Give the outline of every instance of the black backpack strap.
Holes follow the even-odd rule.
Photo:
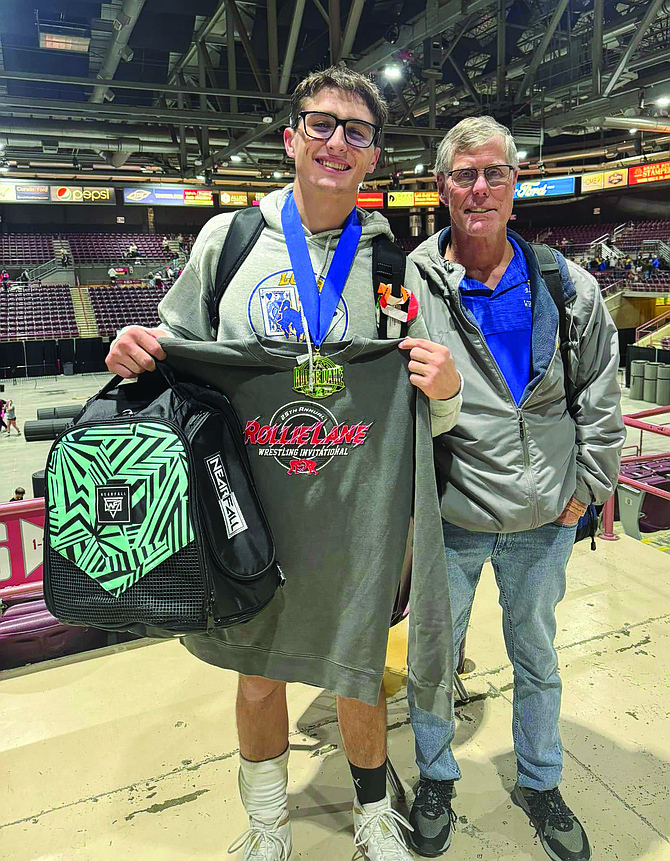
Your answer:
[[[383,303],[379,304],[383,298],[390,295],[399,301],[392,306],[402,312],[408,312],[409,298],[404,298],[403,290],[407,294],[404,287],[406,260],[406,253],[381,233],[373,239],[372,252],[373,291],[375,306],[379,311],[378,334],[379,340],[388,338],[388,325],[389,317],[383,311]],[[408,330],[408,322],[400,322],[400,332],[399,337],[405,337]]]
[[[563,361],[566,394],[570,391],[569,368],[569,352],[570,346],[568,334],[568,321],[561,277],[557,259],[552,249],[547,244],[531,243],[531,247],[536,255],[542,276],[557,308],[559,316],[559,330],[560,348]]]
[[[265,221],[259,207],[253,207],[235,212],[229,227],[221,252],[218,264],[213,294],[207,300],[211,326],[215,334],[218,330],[219,322],[219,308],[220,302],[229,284],[257,241],[265,225]]]

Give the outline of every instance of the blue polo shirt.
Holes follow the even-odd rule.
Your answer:
[[[531,376],[531,349],[532,313],[530,283],[527,262],[518,244],[510,238],[514,251],[514,255],[501,279],[493,291],[475,279],[464,277],[459,286],[463,305],[469,310],[479,326],[488,346],[504,377],[517,404],[519,403]]]

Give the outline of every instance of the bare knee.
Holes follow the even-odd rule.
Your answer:
[[[268,699],[278,694],[283,694],[287,683],[258,676],[250,676],[239,674],[238,691],[239,696],[248,702],[260,702]]]

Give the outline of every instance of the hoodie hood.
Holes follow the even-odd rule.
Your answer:
[[[292,184],[272,192],[260,200],[260,208],[268,227],[282,234],[281,217],[281,211],[289,193],[294,188]],[[376,211],[371,212],[357,207],[358,218],[362,226],[361,243],[370,243],[375,236],[382,234],[392,241],[394,240],[393,234],[386,218]],[[340,228],[324,231],[314,234],[304,227],[306,236],[317,242],[324,241],[324,243],[342,233]]]

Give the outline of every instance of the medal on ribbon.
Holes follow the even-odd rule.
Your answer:
[[[325,398],[345,389],[344,372],[342,367],[320,353],[320,347],[327,334],[354,260],[362,229],[355,208],[351,212],[345,223],[322,287],[319,292],[309,253],[302,223],[292,192],[290,192],[281,212],[282,226],[293,271],[302,313],[307,330],[309,361],[300,363],[293,371],[293,391],[317,399]],[[313,355],[311,351],[312,342],[316,349]]]

